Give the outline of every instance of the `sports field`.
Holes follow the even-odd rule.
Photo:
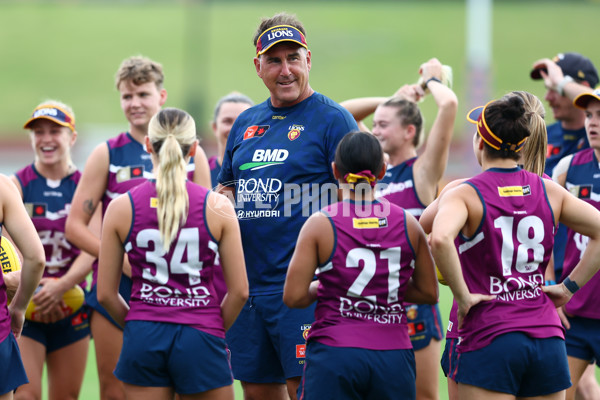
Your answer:
[[[93,344],[91,341],[90,352],[83,385],[80,398],[86,400],[98,399],[99,395],[98,378],[97,380],[94,352],[93,349]],[[452,298],[451,292],[448,287],[444,286],[440,286],[440,307],[442,315],[442,319],[445,327],[447,324]],[[440,386],[440,400],[447,400],[446,380],[440,368],[439,372]],[[235,385],[236,395],[236,400],[242,400],[243,398],[241,387],[237,381]]]
[[[74,106],[81,138],[95,142],[103,133],[112,134],[125,125],[114,86],[114,74],[121,60],[133,54],[144,54],[163,63],[166,75],[165,86],[170,94],[166,105],[186,108],[197,120],[200,133],[209,140],[208,125],[214,101],[231,90],[242,91],[257,101],[265,100],[267,94],[252,65],[254,51],[251,40],[259,18],[284,10],[296,13],[306,26],[308,42],[312,52],[311,86],[337,101],[359,96],[390,95],[402,84],[416,82],[418,65],[432,56],[454,67],[454,86],[460,101],[461,114],[472,106],[466,102],[468,81],[465,48],[465,1],[311,1],[295,2],[227,1],[58,1],[52,0],[23,2],[7,0],[0,2],[0,51],[3,56],[0,103],[0,137],[22,138],[22,121],[33,106],[47,97],[56,97]],[[493,97],[518,88],[543,96],[543,85],[529,79],[528,72],[534,59],[553,56],[560,51],[579,51],[599,63],[596,40],[582,17],[600,15],[600,3],[596,1],[495,1],[493,12],[491,53],[492,62],[488,75]],[[426,118],[434,108],[427,100],[423,105]],[[463,122],[458,121],[456,134],[461,137]]]
[[[142,54],[159,61],[164,65],[169,96],[166,105],[184,108],[194,116],[209,156],[214,151],[209,125],[213,105],[220,96],[233,90],[244,92],[258,102],[269,95],[256,75],[252,63],[254,52],[251,39],[259,19],[283,10],[297,14],[307,29],[307,40],[312,53],[311,87],[337,101],[353,97],[390,95],[402,84],[416,82],[418,65],[433,56],[454,68],[454,88],[461,104],[455,131],[456,142],[471,135],[461,117],[474,105],[467,101],[470,80],[466,55],[466,1],[340,1],[253,1],[205,0],[171,1],[63,0],[27,1],[3,0],[0,4],[0,51],[2,55],[0,139],[2,160],[14,148],[27,148],[21,125],[35,105],[46,98],[56,98],[74,106],[80,139],[75,160],[85,160],[90,147],[126,128],[114,83],[114,74],[121,60],[133,54]],[[486,75],[491,97],[497,97],[513,89],[526,90],[543,97],[543,84],[529,79],[529,70],[534,60],[564,51],[576,51],[584,54],[600,65],[593,23],[600,14],[600,1],[525,1],[495,0],[492,18],[491,65]],[[92,349],[81,395],[82,399],[98,399],[98,386]],[[466,153],[453,151],[448,177],[469,175],[472,170],[464,170]],[[442,286],[440,296],[443,319],[447,321],[451,297],[448,289]],[[431,99],[421,104],[427,123],[433,120]],[[18,165],[2,166],[0,172],[9,173],[27,162],[21,158]],[[446,399],[445,382],[440,372],[441,399]]]

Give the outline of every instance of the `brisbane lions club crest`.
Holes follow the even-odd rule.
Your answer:
[[[293,125],[290,127],[290,131],[288,133],[288,138],[291,142],[292,141],[298,138],[303,130],[304,130],[304,126],[302,125]]]

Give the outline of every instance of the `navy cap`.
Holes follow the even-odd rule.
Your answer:
[[[592,62],[586,57],[578,53],[570,52],[568,53],[560,53],[552,59],[561,69],[564,75],[567,75],[578,81],[584,81],[588,82],[591,88],[595,88],[598,84],[599,80],[598,73]],[[535,80],[542,79],[540,72],[540,70],[546,71],[544,67],[533,69],[530,73],[531,78]]]

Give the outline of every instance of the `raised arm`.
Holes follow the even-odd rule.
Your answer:
[[[579,94],[592,92],[594,90],[586,82],[580,83],[573,80],[574,77],[565,77],[561,68],[553,61],[547,58],[543,58],[534,62],[533,68],[540,68],[540,73],[544,81],[546,88],[553,90],[560,94],[561,96],[565,96],[572,100],[574,100]]]
[[[346,100],[340,103],[340,105],[348,110],[352,115],[358,124],[360,129],[367,132],[371,132],[364,123],[364,119],[373,114],[378,106],[388,100],[391,97],[363,97],[361,98],[357,98]]]
[[[442,79],[442,64],[435,58],[423,64],[420,71],[423,79],[436,103],[438,111],[428,136],[425,149],[415,162],[414,168],[415,188],[422,201],[426,204],[430,204],[435,197],[438,183],[443,176],[448,162],[449,152],[458,106],[458,101],[456,95],[450,88],[438,81]]]

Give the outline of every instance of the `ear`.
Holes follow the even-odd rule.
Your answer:
[[[331,164],[333,172],[333,174],[336,180],[340,180],[341,179],[341,175],[335,163],[336,162],[332,162]]]
[[[196,154],[196,151],[199,144],[198,140],[195,140],[190,149],[187,156],[192,157]]]
[[[307,66],[309,72],[311,69],[311,51],[309,50],[307,50],[306,59],[307,57]]]
[[[257,75],[262,78],[261,73],[261,67],[260,58],[255,56],[253,60]]]
[[[381,180],[384,177],[387,170],[387,164],[384,162],[381,170],[377,177],[377,180]]]
[[[412,141],[414,137],[416,134],[416,129],[415,125],[409,124],[406,128],[406,137],[407,139]]]
[[[148,136],[145,136],[144,140],[145,148],[146,152],[150,154],[153,154],[153,151],[152,146],[150,142],[150,140]]]
[[[165,88],[161,89],[159,93],[160,95],[160,106],[162,107],[165,103],[167,99],[167,92]]]
[[[217,130],[217,126],[216,122],[213,121],[211,124],[211,128],[213,132],[216,136]]]
[[[70,144],[71,148],[76,142],[78,134],[77,131],[73,131],[71,135]]]
[[[477,135],[478,145],[478,149],[481,150],[483,150],[484,146],[484,142],[482,138],[481,138],[478,133]]]

